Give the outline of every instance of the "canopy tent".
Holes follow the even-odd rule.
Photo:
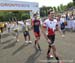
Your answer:
[[[30,17],[32,17],[35,12],[38,12],[39,14],[39,8],[38,3],[34,2],[29,2],[17,1],[10,1],[4,0],[6,1],[0,1],[0,11],[29,11],[30,13]]]

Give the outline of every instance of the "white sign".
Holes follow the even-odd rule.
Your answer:
[[[15,1],[9,1],[5,0],[7,1],[0,1],[0,10],[29,10],[36,11],[34,10],[38,11],[39,10],[38,3],[32,2],[27,2]]]

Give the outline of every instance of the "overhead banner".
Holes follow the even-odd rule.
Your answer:
[[[28,2],[16,1],[0,1],[0,10],[31,10],[36,11],[34,10],[39,10],[38,3],[34,2]]]

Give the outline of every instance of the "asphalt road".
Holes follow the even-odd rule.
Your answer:
[[[14,36],[8,33],[9,34],[2,34],[2,36],[0,44],[0,63],[48,63],[49,59],[46,58],[46,54],[48,46],[47,42],[42,34],[41,33],[41,38],[39,42],[42,50],[41,54],[40,52],[35,50],[34,46],[34,36],[33,32],[30,32],[31,36],[31,39],[33,42],[32,44],[25,44],[24,38],[22,33],[19,34],[19,40],[21,41],[18,42],[17,43],[15,38],[13,38]],[[66,38],[62,38],[60,34],[57,32],[56,33],[56,38],[55,45],[56,43],[57,52],[61,59],[62,61],[63,59],[64,63],[75,63],[75,32],[66,32],[65,37]],[[55,60],[54,58],[52,59],[50,60],[52,60],[56,61]]]

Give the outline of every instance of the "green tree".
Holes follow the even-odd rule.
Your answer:
[[[60,11],[63,12],[64,12],[64,7],[61,3],[60,7]]]
[[[55,8],[54,6],[53,8],[56,13],[57,9],[56,6]]]
[[[67,4],[67,8],[69,9],[69,8],[73,7],[73,3],[71,2]]]
[[[50,9],[54,9],[51,7],[46,7],[44,6],[40,8],[40,16],[43,17],[48,15],[48,10]]]
[[[75,0],[73,0],[73,4],[75,7]]]
[[[61,11],[59,5],[57,8],[59,13]]]
[[[29,12],[22,12],[21,16],[21,20],[25,20],[30,18]]]

